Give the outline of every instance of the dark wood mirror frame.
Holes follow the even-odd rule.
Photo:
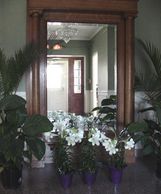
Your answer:
[[[121,129],[126,124],[133,120],[134,106],[134,89],[133,85],[134,79],[134,20],[137,14],[137,6],[138,0],[85,0],[87,1],[79,0],[32,0],[27,0],[27,29],[28,41],[32,42],[33,41],[40,43],[40,44],[44,50],[44,54],[40,58],[40,60],[36,62],[27,74],[26,90],[27,98],[27,103],[29,114],[36,113],[46,114],[47,109],[46,72],[46,48],[47,26],[47,21],[59,22],[94,23],[98,23],[113,24],[117,25],[117,94],[118,98],[117,105],[118,108],[117,113],[117,120],[118,128]]]

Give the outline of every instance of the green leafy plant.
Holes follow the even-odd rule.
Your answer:
[[[65,175],[71,173],[73,173],[74,170],[73,165],[73,159],[72,155],[73,155],[71,146],[68,146],[67,142],[64,138],[58,137],[58,141],[55,149],[54,158],[55,162],[55,166],[59,175]]]
[[[140,113],[148,112],[149,111],[153,111],[155,118],[147,118],[140,122],[135,122],[128,125],[128,129],[131,134],[136,142],[140,141],[143,148],[143,154],[146,155],[150,154],[154,154],[161,159],[161,104],[161,51],[157,48],[151,43],[149,42],[145,42],[141,40],[138,40],[139,45],[141,49],[142,58],[143,64],[142,63],[142,68],[137,68],[136,71],[136,88],[145,93],[144,100],[149,106],[138,111]]]
[[[34,44],[28,44],[23,47],[23,48],[16,51],[14,55],[10,57],[7,58],[3,50],[1,48],[0,51],[0,98],[4,98],[3,97],[16,92],[20,82],[24,74],[31,66],[34,61],[38,59],[40,52],[38,45]]]
[[[45,116],[39,115],[34,115],[28,116],[26,108],[26,101],[19,96],[15,95],[19,84],[24,74],[38,58],[40,53],[38,46],[32,44],[28,44],[23,48],[19,50],[11,57],[7,58],[2,49],[0,49],[0,167],[1,171],[7,168],[21,168],[24,158],[28,158],[30,162],[33,154],[39,161],[42,158],[45,152],[45,144],[41,137],[41,133],[46,132],[52,130],[53,125]]]
[[[41,133],[51,131],[53,126],[52,123],[48,120],[46,116],[38,115],[27,116],[26,105],[26,101],[19,96],[15,95],[9,95],[0,100],[0,167],[2,171],[6,168],[15,167],[20,168],[25,158],[28,158],[31,162],[33,154],[39,161],[45,154],[45,145],[44,141],[40,138]]]
[[[149,42],[145,42],[139,39],[137,42],[141,51],[140,51],[142,55],[141,56],[142,64],[137,66],[136,65],[135,76],[135,88],[140,91],[143,91],[145,94],[144,98],[145,100],[146,101],[152,105],[153,108],[154,103],[160,103],[161,95],[161,51],[151,43]]]
[[[134,142],[132,138],[128,132],[126,128],[120,131],[116,131],[116,129],[112,127],[108,127],[107,130],[106,135],[102,144],[105,148],[108,154],[107,158],[108,160],[108,165],[117,169],[123,169],[127,164],[126,165],[125,155],[125,151],[127,150],[131,150],[134,146]]]
[[[117,112],[116,104],[117,96],[115,95],[111,95],[110,97],[102,100],[101,105],[102,106],[96,107],[92,110],[92,112],[97,111],[98,113],[96,119],[96,121],[94,122],[100,121],[101,123],[103,122],[110,126],[114,126],[116,123],[116,110]]]
[[[156,155],[158,159],[160,159],[161,161],[161,125],[158,123],[152,120],[148,119],[143,119],[145,120],[141,122],[137,122],[129,124],[128,129],[132,136],[133,136],[135,143],[140,142],[142,146],[144,156],[145,155]]]
[[[80,167],[79,167],[81,172],[86,172],[95,173],[97,171],[98,167],[96,159],[96,147],[91,144],[91,143],[86,140],[85,140],[81,143],[80,148]]]

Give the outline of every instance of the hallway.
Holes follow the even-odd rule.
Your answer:
[[[14,191],[8,190],[4,190],[0,184],[0,194],[114,194],[114,188],[113,184],[109,181],[107,172],[105,169],[107,168],[102,168],[99,170],[95,184],[93,185],[91,189],[86,186],[88,185],[83,184],[79,174],[78,173],[74,174],[72,187],[68,190],[62,189],[59,183],[52,164],[47,164],[45,168],[38,169],[34,168],[35,169],[30,169],[24,168],[23,175],[23,182],[20,188]],[[155,177],[154,167],[156,165],[152,165],[152,159],[144,158],[144,160],[138,159],[135,164],[131,164],[127,166],[124,170],[123,179],[119,189],[119,194],[161,194],[161,180]]]

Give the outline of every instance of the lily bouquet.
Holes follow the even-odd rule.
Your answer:
[[[74,147],[79,143],[82,141],[84,134],[84,123],[82,122],[82,118],[81,116],[77,116],[73,114],[68,114],[64,112],[58,111],[53,113],[53,133],[56,133],[58,137],[58,140],[56,146],[54,157],[55,162],[58,173],[62,175],[62,174],[66,174],[71,173],[75,170],[74,163]]]
[[[130,150],[134,147],[135,143],[131,136],[128,133],[126,128],[121,131],[120,132],[116,131],[116,129],[112,127],[107,127],[106,135],[102,136],[102,144],[107,152],[108,154],[108,158],[109,166],[116,167],[114,168],[120,169],[124,168],[126,165],[125,157],[125,152],[126,150]]]
[[[58,134],[58,142],[56,147],[55,158],[56,165],[59,172],[60,174],[65,173],[73,170],[72,168],[74,159],[73,156],[77,154],[78,166],[79,170],[84,171],[89,171],[91,172],[96,171],[97,166],[96,161],[96,147],[101,145],[101,132],[96,126],[96,124],[94,116],[90,115],[86,116],[82,116],[58,111],[54,113],[53,114],[53,132]],[[76,154],[74,154],[74,148],[76,148],[75,150]],[[64,163],[61,161],[65,161]]]

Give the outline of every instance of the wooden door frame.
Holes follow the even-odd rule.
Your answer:
[[[137,14],[137,6],[138,0],[92,0],[81,1],[83,0],[63,0],[59,1],[55,0],[27,0],[27,33],[29,42],[37,42],[41,44],[42,48],[44,48],[44,52],[40,58],[40,60],[35,63],[29,71],[27,75],[27,85],[26,89],[27,93],[27,105],[29,114],[36,113],[46,114],[46,77],[45,73],[46,69],[46,58],[45,60],[46,52],[46,47],[47,21],[67,22],[86,23],[96,23],[113,24],[117,25],[117,87],[117,97],[118,95],[117,104],[117,126],[120,131],[125,125],[133,120],[134,108],[134,20]]]
[[[82,102],[83,100],[83,111],[79,114],[84,115],[85,111],[84,113],[85,107],[84,108],[85,104],[85,100],[84,102],[85,96],[84,97],[85,93],[85,86],[84,88],[85,84],[85,73],[84,68],[85,70],[84,66],[85,62],[84,64],[85,60],[84,61],[85,57],[83,56],[79,57],[81,56],[76,56],[74,57],[75,56],[67,58],[70,59],[68,60],[75,59],[73,60],[77,59],[75,60],[80,59],[81,61],[82,63],[83,61],[83,66],[81,66],[81,76],[82,78],[83,76],[83,82],[82,79],[81,77],[81,91],[82,90],[81,94],[82,93],[81,95],[83,96]],[[71,92],[70,89],[72,88],[69,88],[69,93],[68,97],[69,97],[68,102],[69,104],[70,95],[71,97],[70,92]],[[68,72],[68,76],[71,76],[69,74]],[[68,110],[71,110],[69,108],[68,106]],[[70,66],[70,61],[69,64]]]
[[[76,59],[83,59],[83,75],[84,73],[83,78],[83,104],[84,108],[83,108],[85,111],[85,100],[84,102],[85,98],[85,70],[84,72],[85,66],[85,56],[81,55],[51,55],[46,57],[48,58],[52,57],[50,58],[62,58],[63,59],[64,58],[68,60],[72,58],[73,60],[73,58]],[[69,96],[70,98],[69,89],[69,82],[68,85],[68,111],[69,109]],[[68,78],[69,76],[69,72],[68,73]],[[69,66],[68,69],[69,70]]]

